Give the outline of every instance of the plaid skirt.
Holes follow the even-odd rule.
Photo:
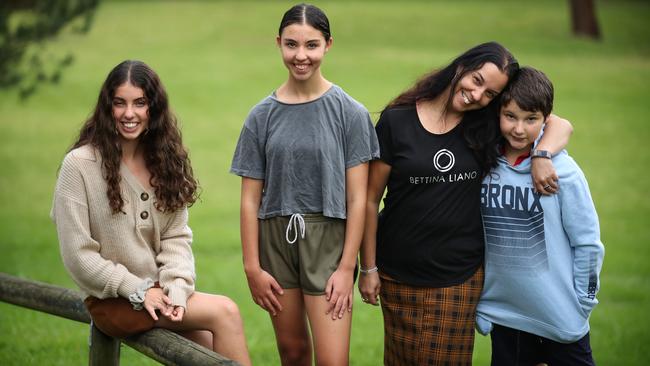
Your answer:
[[[381,305],[383,313],[385,334],[384,355],[384,364],[397,366],[444,365],[471,365],[475,330],[474,329],[476,307],[483,287],[484,275],[483,267],[480,267],[472,277],[462,284],[443,288],[415,287],[404,284],[383,276],[380,293]]]

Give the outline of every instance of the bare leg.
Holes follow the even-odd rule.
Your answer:
[[[234,360],[243,365],[251,365],[245,338],[242,320],[237,305],[230,299],[224,296],[196,292],[187,299],[187,310],[182,321],[177,323],[160,316],[156,326],[176,331],[190,331],[203,330],[212,332],[212,349],[219,354]],[[192,336],[198,336],[201,343],[206,334],[193,333]]]
[[[331,314],[326,314],[328,303],[324,295],[316,296],[304,295],[305,304],[314,340],[314,346],[316,357],[316,365],[321,366],[348,365],[349,361],[349,355],[352,314],[346,311],[342,319],[332,320]]]
[[[278,316],[271,316],[281,360],[283,366],[311,366],[312,358],[311,344],[305,314],[302,291],[299,289],[284,289],[284,294],[277,297],[284,309],[276,315]]]
[[[175,331],[180,335],[188,339],[209,349],[213,350],[214,345],[213,344],[213,335],[211,331],[203,330],[197,330],[195,331]]]

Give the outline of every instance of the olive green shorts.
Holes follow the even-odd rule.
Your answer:
[[[341,259],[344,245],[346,220],[327,217],[317,214],[304,214],[304,239],[300,234],[300,229],[296,232],[292,229],[288,235],[291,241],[297,236],[297,241],[292,244],[287,241],[287,232],[290,216],[283,216],[260,220],[259,247],[259,254],[261,267],[275,278],[283,289],[300,288],[304,294],[313,295],[324,295],[326,284],[332,274],[337,268]]]

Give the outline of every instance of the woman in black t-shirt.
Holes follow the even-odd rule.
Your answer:
[[[370,165],[366,223],[361,252],[362,274],[359,285],[363,301],[377,306],[377,295],[381,298],[385,329],[384,363],[388,365],[471,364],[474,339],[475,310],[483,284],[483,263],[484,253],[483,228],[480,213],[480,192],[482,179],[496,163],[496,143],[500,134],[493,103],[519,67],[513,55],[499,43],[491,42],[476,46],[456,58],[450,65],[426,75],[411,88],[394,99],[383,111],[376,127],[381,149],[381,158]],[[553,117],[538,148],[558,152],[566,145],[571,129],[569,122]],[[557,187],[557,179],[549,159],[535,159],[536,185],[549,187],[545,193],[553,193]],[[378,217],[379,202],[386,188],[384,209]]]

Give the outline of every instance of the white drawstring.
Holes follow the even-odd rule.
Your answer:
[[[300,235],[304,240],[305,234],[305,224],[303,216],[300,214],[292,214],[289,221],[286,231],[285,238],[289,244],[293,244],[297,241],[298,235],[298,229],[300,229]],[[292,228],[295,233],[293,241],[289,239],[289,235]]]

